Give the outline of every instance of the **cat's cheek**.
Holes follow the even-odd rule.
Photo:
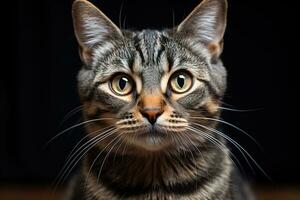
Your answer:
[[[214,99],[211,97],[209,97],[205,103],[204,106],[207,111],[212,115],[215,115],[219,113],[219,105],[218,101]]]

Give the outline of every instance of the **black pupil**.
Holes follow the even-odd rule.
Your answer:
[[[177,78],[177,83],[180,88],[183,88],[185,81],[185,76],[183,75],[179,75]]]
[[[128,80],[126,77],[122,77],[121,79],[120,77],[119,84],[119,88],[122,90],[124,90],[125,86],[126,87]]]

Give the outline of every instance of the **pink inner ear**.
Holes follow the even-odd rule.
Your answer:
[[[217,43],[212,43],[208,45],[208,49],[211,54],[214,55],[218,56],[220,54],[221,48],[219,44]]]
[[[82,61],[83,62],[88,65],[90,65],[92,61],[92,53],[90,49],[85,48],[81,46],[79,46],[79,54]]]

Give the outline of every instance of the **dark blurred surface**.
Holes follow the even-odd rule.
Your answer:
[[[21,200],[19,199],[26,200],[63,200],[65,192],[63,191],[58,191],[55,193],[51,192],[51,190],[46,188],[36,187],[35,188],[29,187],[21,188],[1,188],[0,191],[0,195],[1,199],[8,200]],[[300,190],[299,186],[297,187],[293,186],[295,187],[281,187],[279,188],[261,187],[255,190],[256,200],[299,200],[300,196]]]
[[[13,27],[14,33],[3,38],[4,42],[8,42],[10,49],[5,52],[12,57],[7,64],[2,66],[0,90],[1,94],[0,105],[0,180],[1,184],[46,183],[52,182],[62,166],[68,154],[82,135],[82,131],[78,128],[61,136],[48,145],[45,144],[60,131],[80,121],[80,113],[73,116],[61,125],[64,117],[68,112],[80,105],[76,87],[76,75],[81,66],[78,54],[76,41],[72,30],[71,7],[72,1],[63,0],[23,1],[15,1]],[[242,133],[229,127],[224,126],[224,130],[234,139],[238,141],[255,159],[272,179],[271,181],[252,163],[255,173],[252,173],[250,168],[238,151],[233,148],[234,153],[239,157],[248,176],[256,182],[270,184],[279,183],[288,184],[299,183],[300,177],[300,167],[297,144],[299,137],[295,129],[294,117],[290,115],[295,106],[292,102],[292,95],[296,94],[290,82],[290,70],[292,66],[297,64],[297,58],[291,56],[292,48],[298,37],[293,29],[295,25],[292,20],[297,18],[292,4],[274,1],[246,1],[230,0],[229,5],[228,27],[225,37],[225,50],[222,57],[229,74],[228,81],[228,91],[224,101],[226,107],[238,109],[258,109],[250,112],[238,112],[224,111],[223,119],[238,126],[253,136],[263,148],[262,150],[250,139]],[[117,24],[123,27],[136,29],[169,27],[179,23],[201,0],[191,0],[187,1],[177,0],[144,1],[132,0],[92,0],[95,4]]]

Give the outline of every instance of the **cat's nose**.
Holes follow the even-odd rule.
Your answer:
[[[138,105],[140,112],[152,125],[155,124],[155,123],[157,119],[163,112],[164,107],[165,103],[161,96],[147,95],[142,98],[141,98]]]
[[[143,116],[153,125],[154,125],[157,119],[163,112],[161,108],[145,108],[140,111]]]

